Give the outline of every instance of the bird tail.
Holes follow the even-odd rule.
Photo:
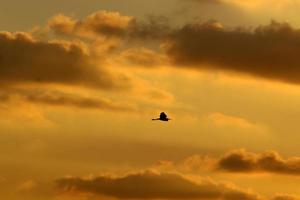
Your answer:
[[[154,120],[160,120],[158,119],[151,119]]]

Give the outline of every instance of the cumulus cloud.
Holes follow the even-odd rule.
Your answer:
[[[64,34],[68,35],[73,34],[81,36],[92,37],[98,34],[101,34],[113,36],[123,36],[126,32],[129,27],[134,23],[134,18],[129,16],[124,16],[117,12],[99,11],[88,16],[82,20],[75,20],[68,16],[61,14],[54,16],[49,22],[49,27],[53,30],[58,34]]]
[[[145,48],[132,48],[133,43],[126,47],[121,56],[134,64],[149,66],[157,65],[162,60],[169,62],[178,67],[195,68],[203,70],[216,70],[239,73],[257,77],[282,81],[296,84],[300,83],[299,69],[300,62],[297,55],[300,49],[300,30],[293,27],[287,23],[281,23],[273,21],[268,25],[263,25],[253,29],[240,27],[234,28],[226,28],[217,21],[210,21],[202,23],[197,23],[187,24],[180,28],[173,27],[166,17],[160,16],[151,16],[147,19],[143,21],[137,20],[135,17],[123,15],[117,12],[102,11],[98,11],[80,20],[76,19],[60,14],[50,19],[48,24],[49,28],[59,35],[63,35],[76,36],[93,39],[104,37],[111,38],[118,38],[122,40],[138,39],[145,42],[148,39],[158,39],[163,43],[162,47],[168,59],[165,58],[163,54],[155,52],[152,47],[148,50]]]
[[[168,19],[163,16],[148,16],[147,20],[141,21],[137,20],[135,17],[122,15],[118,12],[114,12],[102,10],[97,12],[96,12],[89,15],[82,20],[74,19],[70,17],[63,14],[59,14],[55,16],[49,20],[48,27],[56,33],[56,34],[61,35],[77,36],[87,38],[95,38],[104,36],[109,37],[118,37],[124,39],[159,39],[168,33],[169,29]]]
[[[105,40],[110,41],[110,45],[104,45],[106,50],[116,49],[122,47],[120,57],[124,58],[132,64],[136,64],[146,66],[152,66],[170,62],[177,67],[195,68],[203,70],[217,70],[238,73],[296,84],[300,84],[300,70],[299,66],[300,62],[297,55],[300,49],[300,30],[292,27],[287,23],[280,23],[273,21],[268,25],[263,25],[253,29],[240,27],[232,28],[226,28],[220,23],[216,21],[210,21],[202,23],[197,23],[187,24],[180,28],[172,27],[167,17],[159,16],[149,16],[146,20],[142,21],[130,16],[122,15],[118,12],[102,11],[98,11],[80,20],[61,14],[55,16],[49,20],[48,27],[58,35],[67,35],[71,37],[81,37],[91,39],[94,41]],[[144,44],[149,39],[157,39],[162,43],[163,53],[155,52],[152,44]],[[127,43],[127,45],[120,45],[121,41],[127,41],[132,39],[142,41],[143,45],[136,48],[134,43]]]
[[[95,62],[89,52],[88,47],[81,42],[51,41],[46,42],[37,40],[27,33],[21,32],[14,33],[6,32],[0,32],[0,82],[8,84],[39,83],[37,84],[52,83],[72,85],[79,85],[105,89],[109,89],[127,87],[129,83],[125,76],[112,74]]]
[[[75,177],[58,179],[57,186],[60,191],[64,193],[72,192],[76,192],[113,197],[121,199],[199,199],[246,200],[252,200],[259,199],[259,196],[253,193],[219,183],[215,183],[208,180],[203,180],[199,183],[191,180],[178,174],[169,174],[167,173],[163,174],[146,171],[147,172],[131,174],[121,177],[101,176],[91,179],[86,179]]]
[[[217,165],[217,169],[230,172],[237,173],[247,173],[251,172],[266,173],[282,174],[300,176],[300,157],[294,157],[286,159],[282,158],[278,153],[274,151],[270,151],[262,153],[256,153],[248,152],[242,149],[243,150],[235,150],[230,152],[226,155],[220,159],[218,161]]]
[[[292,28],[288,23],[280,23],[272,21],[269,25],[257,27],[254,31],[243,28],[227,29],[215,22],[211,23],[200,23],[187,25],[171,34],[164,46],[167,54],[175,66],[190,67],[207,70],[217,70],[228,71],[252,75],[254,76],[283,81],[291,83],[300,83],[300,73],[298,54],[300,50],[300,30]]]
[[[182,160],[176,162],[169,160],[163,160],[156,163],[152,168],[163,172],[170,171],[184,173],[197,173],[205,171],[215,171],[234,173],[243,173],[247,174],[252,173],[269,173],[281,175],[300,176],[300,157],[293,157],[285,159],[276,152],[274,151],[268,151],[261,153],[255,153],[247,151],[243,149],[239,149],[230,151],[223,156],[203,155],[193,155]]]

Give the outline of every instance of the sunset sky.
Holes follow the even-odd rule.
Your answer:
[[[9,200],[203,200],[300,200],[300,0],[154,0],[150,1],[134,0],[11,0],[1,2],[0,13],[0,199]],[[153,121],[164,110],[172,120],[168,122]]]

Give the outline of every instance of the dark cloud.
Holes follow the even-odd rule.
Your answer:
[[[93,13],[85,18],[81,20],[74,19],[68,16],[61,14],[57,15],[50,19],[48,24],[49,28],[59,35],[79,36],[86,38],[94,38],[106,36],[107,37],[115,37],[132,40],[160,39],[168,33],[170,29],[169,25],[169,21],[167,17],[161,16],[156,16],[150,15],[144,20],[138,20],[134,17],[122,15],[117,12],[110,12],[105,10]]]
[[[107,176],[101,176],[93,179],[73,178],[64,178],[57,181],[57,187],[63,192],[85,192],[85,193],[102,195],[114,197],[121,199],[201,199],[246,200],[253,200],[258,199],[257,195],[233,188],[220,184],[213,183],[209,181],[203,181],[199,183],[194,182],[177,174],[159,174],[151,172],[143,172],[145,173],[131,174],[123,177],[115,178]]]
[[[60,41],[46,42],[35,40],[32,36],[27,33],[18,33],[0,32],[0,81],[2,84],[43,83],[53,83],[73,85],[81,85],[91,87],[106,89],[120,88],[128,86],[128,80],[124,77],[118,75],[114,75],[110,73],[102,67],[96,66],[98,65],[89,54],[89,50],[83,43]]]
[[[215,21],[188,24],[180,28],[172,28],[171,24],[167,18],[162,16],[148,16],[148,18],[142,21],[130,16],[124,16],[117,12],[99,11],[81,20],[74,19],[64,15],[58,15],[49,20],[49,28],[60,35],[76,36],[95,39],[99,37],[112,37],[124,40],[132,40],[145,42],[149,39],[156,39],[163,42],[163,48],[167,56],[174,66],[180,67],[195,68],[203,70],[217,70],[245,74],[263,78],[298,84],[300,83],[300,62],[298,58],[298,53],[300,50],[300,30],[293,28],[287,23],[280,23],[273,21],[268,25],[258,27],[253,29],[240,27],[234,28],[225,28],[219,23]],[[131,61],[149,66],[157,63],[156,59],[148,59],[150,55],[148,51],[134,52],[136,56],[131,56],[133,52],[127,51],[127,58]],[[149,46],[154,49],[151,45],[158,45],[154,43]],[[129,44],[133,47],[133,42]],[[218,1],[208,1],[211,2],[220,2]],[[203,0],[200,2],[207,2]]]
[[[230,152],[225,156],[218,161],[217,166],[218,169],[230,172],[237,173],[247,173],[252,172],[269,173],[280,174],[300,176],[300,157],[295,157],[287,159],[283,159],[277,152],[271,151],[259,154],[248,152],[244,150],[236,150],[231,152]]]
[[[252,31],[244,28],[227,29],[223,28],[220,24],[215,22],[211,23],[191,24],[187,25],[171,34],[164,46],[167,54],[176,66],[191,67],[201,69],[230,71],[235,72],[253,75],[254,76],[300,84],[300,61],[298,57],[298,52],[300,52],[300,30],[292,28],[288,23],[278,23],[273,21],[272,23],[266,26],[261,26]]]
[[[171,29],[169,18],[165,16],[162,16],[148,15],[144,21],[140,20],[139,22],[137,19],[132,27],[132,30],[129,31],[129,39],[140,39],[144,40],[151,39],[162,39],[164,38],[170,33]]]

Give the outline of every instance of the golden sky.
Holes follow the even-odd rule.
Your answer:
[[[0,199],[11,200],[162,200],[300,200],[300,136],[299,132],[300,110],[300,0],[154,0],[150,1],[132,0],[54,0],[50,1],[30,0],[25,1],[12,0],[1,2],[0,15]],[[162,111],[166,112],[172,120],[168,122],[151,121]]]

